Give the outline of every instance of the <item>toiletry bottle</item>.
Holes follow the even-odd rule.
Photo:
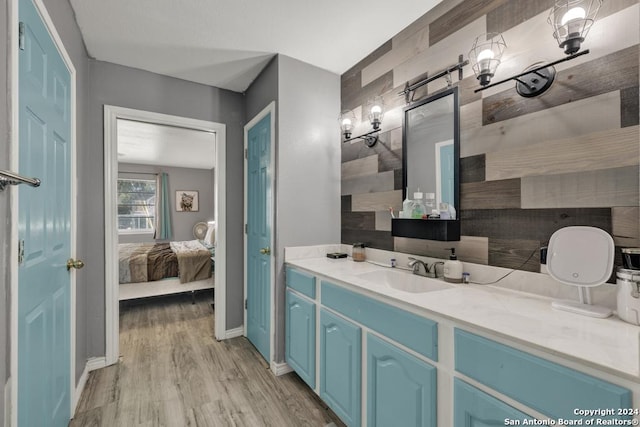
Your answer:
[[[427,216],[440,213],[434,208],[436,208],[435,195],[434,193],[425,193],[425,204],[426,212]]]
[[[440,219],[450,219],[450,216],[448,203],[442,202],[444,203],[440,203],[439,207],[440,215]]]
[[[423,201],[423,193],[418,191],[418,192],[413,193],[414,198],[411,217],[415,219],[422,219],[425,213],[425,209]]]
[[[353,244],[352,253],[352,257],[353,261],[358,262],[362,262],[366,260],[365,249],[365,244],[363,243],[355,243]]]
[[[403,202],[402,209],[403,213],[400,218],[411,218],[412,212],[413,203],[411,199],[409,197],[409,187],[407,187],[406,190],[406,197],[404,201]]]
[[[452,254],[449,256],[449,260],[444,263],[444,277],[445,281],[455,283],[462,283],[463,267],[462,262],[458,261],[455,252],[455,248],[450,248]]]

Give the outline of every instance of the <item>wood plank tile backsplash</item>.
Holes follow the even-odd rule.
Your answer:
[[[369,149],[361,143],[342,145],[342,243],[365,242],[371,247],[441,258],[446,258],[446,249],[455,246],[462,261],[533,271],[540,271],[538,247],[547,243],[553,231],[566,226],[583,225],[599,227],[613,234],[617,246],[640,246],[640,166],[639,58],[640,10],[638,0],[607,0],[600,10],[601,26],[596,23],[584,44],[593,53],[559,66],[557,79],[549,91],[537,98],[521,98],[510,83],[477,94],[478,83],[470,67],[465,67],[463,80],[453,76],[453,83],[459,87],[461,108],[461,205],[458,210],[463,234],[459,242],[443,242],[391,237],[388,207],[400,210],[402,194],[402,133],[401,122],[404,99],[397,94],[407,81],[412,83],[455,62],[460,52],[466,56],[474,38],[484,32],[504,32],[508,47],[503,58],[504,69],[517,73],[537,61],[546,61],[562,57],[562,50],[556,47],[551,28],[545,23],[553,0],[445,0],[433,10],[421,17],[342,75],[342,109],[355,109],[359,118],[366,100],[376,95],[384,96],[387,109],[379,144]],[[429,85],[415,95],[414,101],[443,88],[444,80]],[[359,129],[368,130],[368,124],[361,124]]]

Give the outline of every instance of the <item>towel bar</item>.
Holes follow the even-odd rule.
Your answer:
[[[25,183],[31,186],[36,187],[40,186],[41,180],[37,178],[27,178],[12,172],[4,170],[0,170],[0,191],[3,191],[7,185],[17,185]]]

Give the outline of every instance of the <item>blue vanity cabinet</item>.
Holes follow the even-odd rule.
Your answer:
[[[437,427],[437,404],[436,368],[412,355],[402,350],[396,346],[371,334],[367,334],[367,425],[373,427],[415,426],[420,427]]]
[[[349,426],[360,426],[361,420],[361,367],[362,341],[361,328],[349,321],[322,308],[320,315],[320,363],[319,367],[320,379],[320,396],[337,415]]]
[[[516,425],[524,420],[532,420],[533,418],[516,409],[455,377],[454,382],[454,427],[480,427],[493,426]],[[509,424],[509,420],[513,420],[514,424]]]
[[[297,295],[288,288],[286,294],[285,337],[285,359],[287,363],[311,388],[315,388],[316,380],[316,307],[315,303]]]
[[[632,395],[630,390],[572,369],[557,364],[525,352],[466,331],[456,328],[454,332],[455,358],[455,370],[551,418],[581,419],[573,413],[575,409],[628,408],[632,407]],[[604,420],[627,420],[631,417],[606,414],[600,417]]]

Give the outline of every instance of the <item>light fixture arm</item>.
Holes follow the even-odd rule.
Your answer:
[[[492,87],[505,83],[512,80],[515,80],[527,86],[527,83],[518,79],[521,77],[532,74],[537,74],[542,78],[547,79],[548,77],[541,72],[541,71],[560,63],[568,61],[589,53],[590,51],[587,49],[571,55],[570,55],[550,63],[542,65],[532,69],[526,70],[521,73],[503,80],[481,87],[475,90],[474,93],[485,90]]]
[[[382,129],[378,128],[367,133],[357,136],[349,138],[344,140],[343,143],[350,142],[355,140],[362,139],[367,147],[371,148],[377,143],[379,139],[378,135],[381,130]]]
[[[451,72],[458,71],[459,80],[462,80],[463,76],[463,67],[469,64],[469,60],[465,60],[461,53],[458,58],[458,63],[450,66],[445,69],[423,79],[411,85],[410,86],[408,81],[404,90],[397,95],[404,95],[407,103],[411,102],[410,101],[410,94],[417,89],[433,81],[443,77],[450,76]]]

